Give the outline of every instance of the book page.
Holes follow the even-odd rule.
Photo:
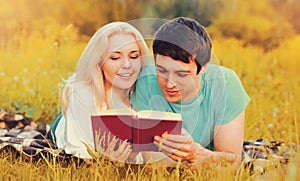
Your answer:
[[[104,115],[136,115],[136,111],[133,110],[128,108],[129,109],[126,108],[122,109],[113,109],[105,110],[101,110],[101,112],[96,115],[101,115],[99,116]]]
[[[158,111],[150,110],[142,110],[137,113],[137,117],[140,118],[147,118],[163,120],[172,120],[177,121],[182,120],[182,118],[181,114],[177,113],[167,112]]]

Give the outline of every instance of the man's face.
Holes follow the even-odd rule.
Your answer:
[[[156,57],[156,72],[159,85],[166,100],[170,102],[178,102],[190,100],[198,94],[200,87],[200,72],[197,76],[197,66],[194,61],[190,61],[190,63],[185,63],[179,60],[175,60],[170,57],[157,54]]]

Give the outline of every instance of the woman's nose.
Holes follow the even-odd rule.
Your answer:
[[[131,65],[130,61],[128,57],[124,57],[123,61],[122,64],[123,62],[122,68],[127,69],[125,68],[130,68],[131,66]]]

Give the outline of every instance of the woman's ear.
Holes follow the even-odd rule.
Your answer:
[[[97,66],[102,72],[102,67],[99,62],[97,65]]]

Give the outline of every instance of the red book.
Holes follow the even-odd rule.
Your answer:
[[[105,150],[110,140],[115,136],[123,141],[128,140],[132,145],[134,151],[157,151],[157,147],[153,144],[154,136],[158,135],[159,136],[166,132],[170,134],[181,134],[182,123],[182,119],[181,115],[176,113],[155,111],[147,110],[136,112],[132,110],[123,109],[121,110],[108,110],[101,112],[101,114],[91,116],[92,126],[95,148],[101,148]]]

